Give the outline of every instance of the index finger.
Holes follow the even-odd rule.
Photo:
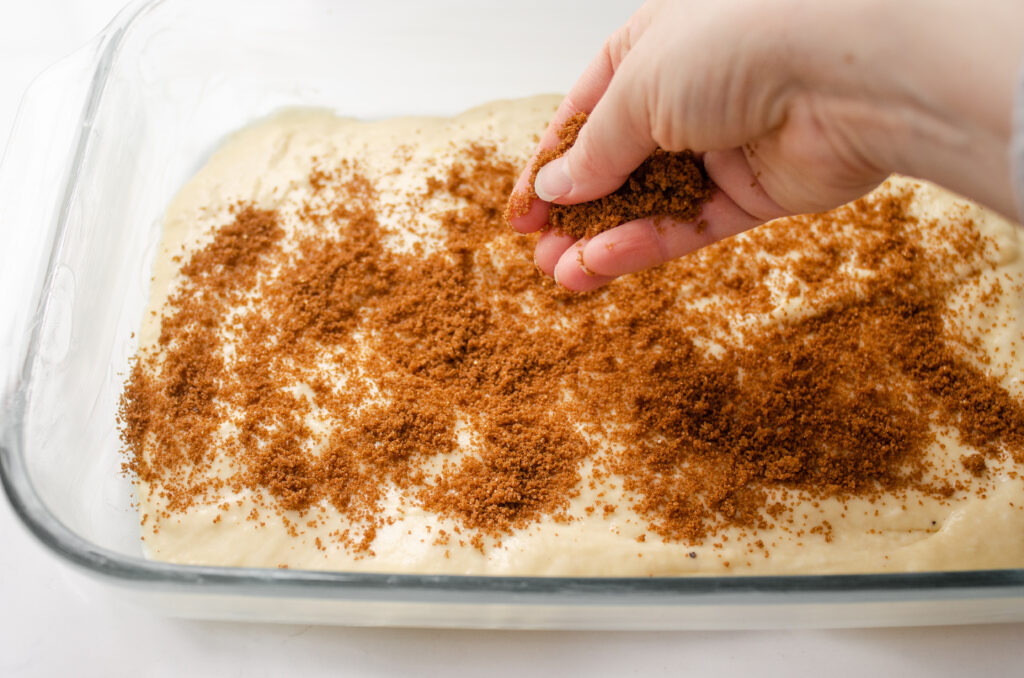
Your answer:
[[[540,151],[556,147],[559,143],[558,132],[568,118],[580,112],[589,112],[604,93],[611,79],[613,72],[607,42],[600,54],[593,60],[567,96],[563,99],[543,134],[536,150],[516,181],[512,195],[514,200],[519,196],[530,196],[530,201],[515,211],[510,210],[508,221],[512,228],[522,233],[536,232],[546,224],[548,211],[547,204],[534,196],[531,187],[532,168]]]
[[[533,196],[530,183],[533,164],[541,151],[556,147],[559,142],[558,132],[568,118],[580,112],[590,113],[604,94],[622,60],[647,27],[649,11],[646,4],[607,40],[598,54],[588,65],[559,106],[544,132],[531,159],[518,178],[513,190],[512,196]],[[547,204],[535,197],[527,203],[521,204],[517,210],[509,210],[508,222],[517,232],[528,233],[539,230],[546,224],[548,211]]]

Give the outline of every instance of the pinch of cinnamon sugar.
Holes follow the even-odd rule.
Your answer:
[[[705,202],[710,199],[714,186],[696,155],[690,151],[670,152],[657,148],[628,178],[621,187],[609,195],[587,202],[571,205],[549,204],[548,225],[557,231],[577,238],[591,238],[604,231],[624,223],[652,216],[658,225],[666,218],[681,222],[690,222],[698,217]],[[559,141],[554,148],[540,151],[531,167],[528,193],[514,192],[509,198],[505,212],[505,221],[524,216],[537,196],[534,186],[538,172],[543,166],[567,152],[575,142],[588,116],[581,111],[568,118],[557,132]],[[703,232],[706,223],[702,221],[696,224],[697,233]]]
[[[961,457],[961,462],[965,469],[971,473],[974,477],[980,477],[984,475],[987,469],[987,464],[984,457],[981,453],[975,453]]]

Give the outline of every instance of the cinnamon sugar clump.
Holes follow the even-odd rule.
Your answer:
[[[506,233],[500,211],[515,177],[515,166],[485,142],[456,149],[408,200],[414,217],[395,217],[359,162],[311,163],[307,197],[295,211],[273,212],[242,204],[182,263],[180,280],[163,310],[159,341],[137,359],[126,386],[119,416],[130,469],[166,501],[167,517],[196,503],[221,506],[225,492],[245,492],[257,502],[250,521],[281,520],[294,535],[330,520],[327,506],[347,518],[331,537],[350,551],[370,556],[379,532],[397,517],[384,509],[388,496],[452,522],[463,536],[437,535],[438,544],[461,541],[480,549],[542,520],[566,521],[635,512],[643,529],[670,541],[700,543],[728,528],[758,529],[793,524],[794,501],[838,497],[925,496],[950,501],[971,491],[971,479],[1005,456],[1024,464],[1024,405],[976,364],[977,351],[957,327],[948,302],[957,284],[990,266],[988,245],[966,217],[941,225],[914,217],[912,189],[894,189],[829,213],[780,221],[588,295],[572,295],[538,276],[531,263],[531,243]],[[976,454],[945,468],[931,462],[939,430],[950,431]],[[580,501],[581,489],[620,482],[626,498]],[[967,271],[953,275],[949,253],[922,245],[925,235],[938,233]],[[433,224],[416,248],[394,247],[396,236]],[[807,533],[831,539],[832,526],[806,524]],[[286,239],[284,223],[301,223]]]
[[[547,224],[558,231],[576,238],[591,238],[604,231],[632,220],[648,217],[665,218],[686,222],[697,218],[704,203],[710,199],[714,186],[696,155],[692,151],[671,152],[657,148],[630,176],[622,187],[609,195],[589,202],[572,205],[550,204]],[[525,215],[532,201],[538,198],[533,184],[541,167],[561,156],[571,148],[588,116],[581,112],[569,117],[558,131],[559,141],[555,148],[542,150],[531,167],[528,194],[512,193],[506,208],[506,220]]]
[[[975,453],[970,455],[966,455],[961,458],[961,462],[966,470],[976,477],[980,477],[984,475],[987,469],[987,464],[984,457],[981,453]]]

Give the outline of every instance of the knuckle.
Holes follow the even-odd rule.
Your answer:
[[[614,70],[617,69],[627,55],[633,48],[645,31],[649,23],[646,12],[641,11],[636,13],[624,24],[611,35],[607,41],[605,46]]]
[[[646,120],[650,137],[658,146],[668,151],[681,151],[686,148],[684,128],[682,121],[683,116],[674,113],[676,109],[665,102],[665,91],[655,83],[648,83],[643,88],[646,111]]]
[[[630,34],[629,23],[614,32],[608,39],[606,43],[606,49],[613,71],[618,69],[632,45]]]

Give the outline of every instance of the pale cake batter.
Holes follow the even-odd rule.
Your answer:
[[[534,516],[525,524],[477,539],[458,514],[442,516],[418,504],[414,493],[384,483],[375,530],[338,536],[358,522],[325,499],[297,510],[275,510],[274,490],[262,492],[243,482],[212,483],[183,509],[168,499],[160,482],[138,482],[138,498],[146,556],[175,563],[391,572],[571,576],[655,576],[716,573],[775,574],[943,570],[1024,567],[1024,486],[1010,452],[987,454],[984,473],[975,476],[960,460],[976,452],[954,431],[933,422],[927,472],[956,486],[945,498],[914,490],[895,497],[859,496],[816,498],[793,504],[800,491],[791,492],[784,515],[759,528],[724,524],[701,540],[666,538],[636,509],[636,493],[624,491],[621,479],[599,472],[592,483],[593,453],[579,461],[580,480],[561,508]],[[432,192],[427,177],[440,175],[469,143],[487,143],[491,152],[522,168],[560,98],[552,96],[489,104],[452,119],[413,118],[361,123],[316,111],[288,111],[246,128],[229,138],[169,206],[153,274],[151,302],[139,335],[140,352],[159,362],[159,338],[169,298],[181,284],[181,267],[190,255],[213,242],[215,229],[231,223],[241,204],[276,212],[283,234],[282,252],[295,251],[299,238],[325,228],[303,215],[319,193],[314,168],[350,170],[352,162],[374,188],[378,216],[388,231],[381,246],[393,252],[430,254],[443,246],[436,215],[459,200],[443,190]],[[1019,253],[1019,227],[930,185],[896,178],[879,191],[915,190],[910,209],[921,218],[960,223],[981,237],[982,245],[967,256],[947,250],[943,230],[922,229],[923,248],[950,261],[948,276],[958,281],[950,291],[950,327],[967,339],[963,355],[1016,399],[1024,398],[1024,328],[1019,311],[1024,303],[1024,261]],[[773,302],[766,312],[737,315],[728,325],[693,337],[699,348],[712,353],[743,335],[744,328],[784,322],[825,312],[834,296],[827,280],[812,293],[801,289],[793,253],[765,251],[761,257],[772,265],[764,280]],[[470,414],[457,416],[458,450],[427,462],[424,483],[476,449],[481,435]],[[576,329],[577,316],[541,317],[526,291],[519,311],[526,322],[562,324],[567,334]],[[361,377],[337,367],[342,359],[325,350],[319,369],[322,377],[340,387]],[[307,440],[327,440],[333,427],[312,409],[305,419]],[[239,472],[235,460],[215,457],[200,475],[227,478]],[[502,243],[520,237],[509,233],[479,246],[501,267],[508,256]],[[615,453],[615,447],[582,423],[579,432],[601,454]],[[872,272],[844,265],[832,272],[846,281],[871,278]],[[226,422],[211,439],[231,439],[239,432]],[[297,382],[294,393],[314,400],[316,387]],[[714,301],[694,296],[679,302],[696,307]],[[237,308],[259,308],[260,299],[248,297]],[[355,342],[371,352],[372,331]],[[610,307],[603,320],[614,324],[618,309]],[[272,267],[255,275],[273,278],[281,269]],[[229,361],[234,350],[230,341],[220,350]],[[150,433],[147,448],[161,444]]]

